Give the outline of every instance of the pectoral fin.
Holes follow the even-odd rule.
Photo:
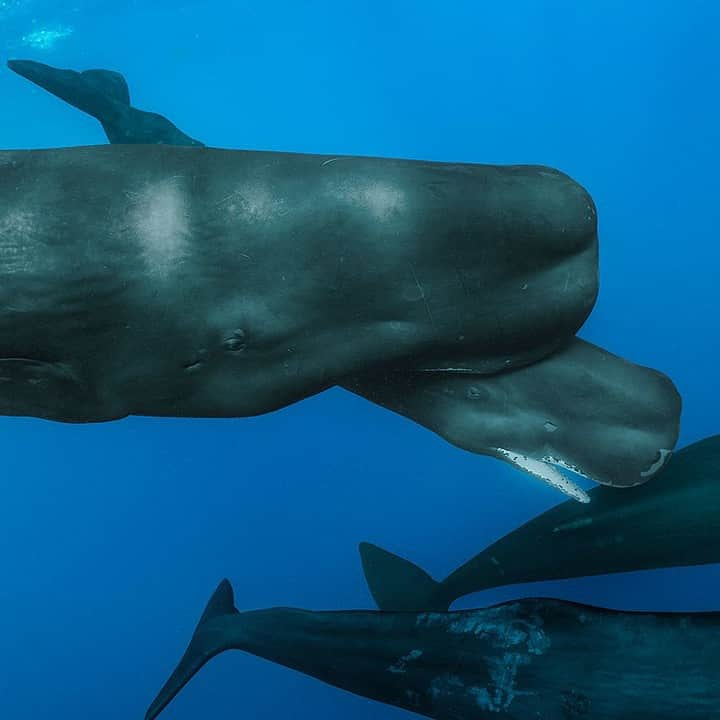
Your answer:
[[[86,410],[91,394],[89,390],[69,366],[61,363],[54,363],[25,358],[2,358],[0,362],[0,412],[4,415],[20,415],[72,422],[86,418]]]

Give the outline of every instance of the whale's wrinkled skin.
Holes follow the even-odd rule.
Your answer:
[[[595,216],[589,196],[566,175],[541,167],[500,167],[166,146],[115,145],[0,153],[0,334],[6,391],[0,395],[0,413],[31,414],[59,420],[103,420],[127,415],[242,416],[271,411],[335,384],[349,374],[387,363],[412,369],[451,360],[484,374],[521,367],[551,353],[579,328],[592,307],[597,289]]]
[[[154,720],[205,662],[223,651],[237,649],[278,663],[353,693],[439,720],[527,720],[532,717],[547,720],[703,720],[714,716],[720,699],[720,613],[678,614],[618,612],[548,599],[517,601],[485,609],[449,613],[319,612],[282,608],[240,613],[234,608],[231,586],[224,580],[211,599],[181,661],[148,710],[145,720]]]
[[[572,337],[591,310],[597,293],[597,218],[590,195],[566,175],[546,167],[470,165],[367,158],[155,148],[49,150],[42,154],[5,154],[0,199],[6,203],[6,256],[23,254],[44,258],[46,278],[27,261],[6,294],[22,294],[26,281],[41,288],[49,273],[87,291],[64,301],[62,289],[43,290],[54,310],[25,310],[28,330],[64,348],[34,355],[19,346],[4,363],[14,390],[4,412],[68,420],[102,420],[130,414],[235,416],[266,412],[337,384],[417,421],[462,448],[505,460],[584,502],[589,496],[557,467],[569,468],[598,482],[623,486],[643,483],[661,470],[678,438],[680,399],[670,380]],[[119,72],[60,70],[34,61],[9,61],[11,69],[101,121],[110,142],[201,146],[163,116],[132,108],[127,84]],[[102,315],[81,343],[66,337],[86,321],[57,319],[74,302],[72,313]],[[56,217],[64,224],[39,226],[38,217]],[[17,335],[10,315],[6,333]],[[82,196],[83,210],[72,203]]]
[[[399,611],[447,610],[455,600],[471,593],[504,585],[665,568],[720,563],[720,543],[718,539],[718,518],[720,514],[720,435],[715,435],[681,449],[674,454],[663,474],[650,484],[624,494],[602,486],[589,491],[592,501],[587,507],[567,500],[499,539],[453,572],[441,582],[436,582],[419,567],[372,544],[362,542],[360,552],[368,585],[379,609]]]

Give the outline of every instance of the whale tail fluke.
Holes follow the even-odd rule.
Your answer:
[[[101,124],[111,144],[158,144],[202,146],[202,143],[186,135],[164,116],[140,110],[131,105],[128,85],[123,75],[114,71],[102,69],[93,69],[81,72],[53,67],[39,62],[27,60],[8,60],[7,65],[13,71],[71,105],[97,119]]]
[[[129,89],[124,77],[120,73],[107,70],[90,70],[83,72],[55,68],[39,62],[27,60],[10,60],[6,63],[11,70],[80,110],[103,122],[110,120],[118,111],[118,106],[130,107]]]
[[[415,612],[428,611],[443,612],[449,609],[450,602],[443,592],[443,586],[418,566],[371,543],[363,542],[359,547],[362,564],[366,580],[371,593],[378,607],[385,611],[410,611]]]
[[[154,720],[160,713],[200,669],[211,659],[229,647],[222,639],[227,635],[223,632],[224,626],[223,621],[238,614],[234,601],[233,591],[229,581],[225,579],[219,585],[211,597],[197,625],[187,649],[175,669],[150,706],[145,716],[145,720]]]

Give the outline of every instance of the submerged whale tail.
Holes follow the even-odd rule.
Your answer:
[[[363,542],[359,547],[364,574],[371,593],[378,607],[385,611],[412,611],[417,612],[428,611],[443,612],[447,611],[452,600],[444,597],[443,586],[418,566],[371,543]]]
[[[225,578],[219,585],[211,597],[198,623],[188,646],[179,663],[152,703],[145,716],[145,720],[154,720],[160,713],[200,669],[211,659],[228,648],[223,641],[223,619],[239,614],[234,605],[233,591],[229,581]]]
[[[28,60],[10,60],[6,63],[11,70],[80,110],[96,118],[102,123],[111,121],[118,113],[121,106],[130,107],[130,96],[127,82],[121,73],[100,69],[81,72],[54,68],[45,64]]]
[[[11,60],[6,63],[10,69],[64,101],[95,118],[101,123],[110,143],[131,144],[161,144],[203,146],[203,144],[185,134],[166,118],[158,114],[139,110],[131,105],[128,85],[122,74],[111,70],[94,69],[81,72],[65,69],[60,69],[38,62],[27,60]]]

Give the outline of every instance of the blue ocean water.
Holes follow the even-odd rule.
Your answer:
[[[718,95],[720,5],[710,0],[596,1],[426,2],[366,0],[362,3],[304,2],[143,2],[0,0],[0,43],[5,55],[79,69],[104,66],[126,74],[136,106],[163,113],[191,135],[217,147],[386,156],[489,163],[542,163],[560,168],[588,187],[598,205],[601,237],[601,293],[581,336],[636,362],[658,368],[673,378],[684,398],[681,446],[718,431],[720,330],[718,317],[720,114]],[[241,420],[166,420],[134,418],[103,425],[73,426],[28,419],[0,418],[4,448],[0,533],[0,715],[11,720],[139,718],[182,652],[208,595],[222,576],[232,579],[240,609],[284,605],[328,609],[373,607],[358,562],[357,542],[370,539],[443,576],[493,540],[564,498],[499,462],[460,451],[417,426],[338,389],[269,415]],[[210,663],[166,711],[167,720],[206,718],[390,720],[411,715],[350,695],[253,657],[233,652]],[[720,568],[715,566],[519,587],[466,598],[457,606],[470,607],[528,594],[550,595],[621,608],[720,609]],[[1,71],[2,148],[48,147],[105,143],[99,124],[7,71]]]

